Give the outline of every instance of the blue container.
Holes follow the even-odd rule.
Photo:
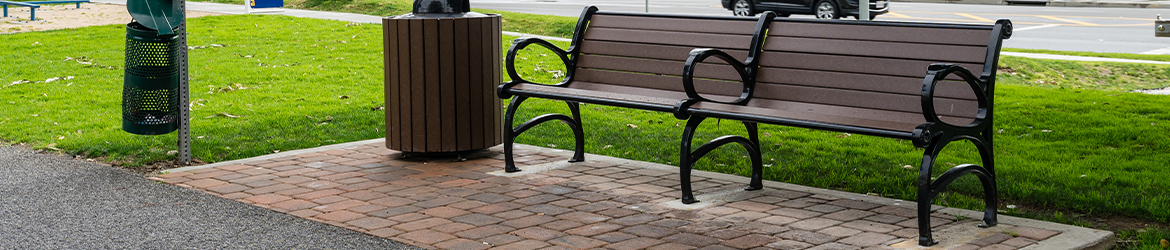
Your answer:
[[[283,0],[252,0],[251,3],[251,8],[274,8],[283,7]]]

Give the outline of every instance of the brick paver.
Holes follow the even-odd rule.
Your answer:
[[[769,188],[725,203],[693,210],[674,210],[658,204],[678,199],[677,173],[605,162],[593,162],[515,177],[502,177],[488,173],[502,169],[498,147],[464,161],[416,159],[400,159],[397,152],[385,149],[381,142],[345,148],[187,172],[168,173],[150,178],[298,216],[428,248],[460,249],[714,249],[883,249],[884,245],[917,238],[915,208],[880,204],[799,191]],[[1061,233],[1037,228],[1002,225],[1006,232],[973,240],[968,246],[992,249],[1016,249]],[[691,179],[697,194],[742,188],[746,183],[696,176]],[[567,158],[534,150],[516,149],[519,165],[563,161]],[[943,215],[932,218],[932,227],[962,226]]]

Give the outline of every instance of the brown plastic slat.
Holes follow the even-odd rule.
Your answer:
[[[579,81],[601,83],[634,87],[638,88],[676,91],[683,92],[682,77],[630,73],[611,71],[605,71],[586,69],[578,69],[576,73]],[[721,96],[733,96],[738,97],[742,91],[742,83],[738,82],[706,80],[695,79],[694,83],[697,92],[701,94],[707,94]],[[713,100],[722,101],[728,101],[733,100],[736,98],[726,99],[713,98]],[[569,88],[575,88],[572,84]],[[638,94],[636,93],[625,93],[628,94]]]
[[[945,44],[980,46],[986,47],[991,36],[991,29],[969,29],[947,28],[864,25],[832,24],[796,22],[789,22],[779,18],[770,25],[769,37],[800,37],[874,41]]]
[[[455,86],[457,100],[465,100],[457,102],[456,107],[458,150],[469,150],[473,149],[470,132],[471,128],[471,106],[469,101],[471,92],[470,75],[470,56],[468,40],[467,36],[468,32],[468,19],[456,19],[454,27],[455,37],[454,36],[455,52],[455,69],[453,73],[455,76]]]
[[[412,119],[412,135],[414,138],[410,147],[412,152],[424,152],[426,149],[426,119],[420,119],[425,117],[426,109],[426,88],[416,86],[412,88],[412,118],[421,118],[419,119]],[[412,52],[411,57],[411,69],[412,83],[426,82],[425,71],[425,59],[424,48],[420,45],[424,44],[424,32],[422,19],[413,19],[408,20],[410,28],[411,48]]]
[[[825,105],[817,104],[769,100],[754,101],[747,106],[730,105],[714,103],[703,103],[697,104],[692,107],[699,109],[738,113],[807,121],[881,129],[897,131],[912,132],[915,127],[926,122],[921,114],[883,110]],[[944,116],[941,120],[956,125],[966,125],[974,120],[970,118],[964,118]]]
[[[920,95],[924,77],[909,77],[874,75],[791,69],[775,68],[761,68],[756,78],[760,84],[772,83],[797,85],[804,86],[862,90],[911,95]],[[950,81],[942,81],[935,88],[935,97],[944,97],[960,99],[975,100],[975,96],[972,89],[964,82]]]
[[[831,55],[808,54],[785,52],[764,52],[760,58],[762,67],[770,67],[844,72],[912,77],[925,77],[929,65],[935,63],[951,63],[947,62],[918,60],[896,59]],[[975,76],[979,76],[983,68],[983,64],[958,63],[972,72]],[[956,76],[952,76],[947,79],[961,79]]]
[[[491,121],[494,121],[492,130],[494,141],[488,146],[502,144],[503,140],[502,130],[503,128],[502,120],[503,113],[502,100],[494,95],[495,86],[498,86],[502,80],[502,56],[503,52],[502,35],[500,32],[493,32],[496,38],[493,38],[494,46],[494,61],[495,65],[492,67],[495,74],[493,81],[489,88],[488,94],[490,95],[487,99],[492,100],[494,117]],[[494,23],[493,31],[497,31],[502,30],[502,16],[493,17]]]
[[[641,58],[683,61],[687,60],[689,53],[696,47],[629,43],[619,42],[597,41],[583,41],[581,47],[582,52],[586,54],[590,54],[620,56]],[[720,49],[731,55],[741,62],[747,59],[747,51],[748,45],[744,44],[738,49]],[[719,64],[723,61],[713,58],[706,61]]]
[[[494,81],[490,78],[495,76],[495,71],[499,71],[499,67],[493,67],[496,65],[493,51],[498,50],[495,46],[495,42],[491,41],[496,38],[492,31],[494,20],[485,18],[481,20],[481,36],[484,40],[481,44],[483,51],[482,62],[483,77],[481,81],[479,94],[481,102],[480,103],[483,117],[481,123],[481,140],[480,148],[485,148],[489,146],[490,141],[494,139],[492,132],[491,118],[494,114],[492,103],[493,98],[489,89]]]
[[[573,82],[574,88],[568,88],[537,84],[519,84],[512,89],[546,93],[590,97],[594,98],[621,101],[628,101],[664,105],[673,105],[681,100],[686,99],[686,94],[682,92],[641,88],[626,86],[586,82]]]
[[[455,104],[457,102],[452,101],[456,96],[455,92],[454,75],[455,71],[454,42],[454,23],[453,19],[439,19],[439,32],[438,36],[439,40],[440,64],[440,71],[438,75],[440,78],[440,95],[444,100],[441,105],[439,113],[443,114],[441,118],[442,136],[442,151],[447,152],[452,152],[457,150],[457,136]]]
[[[399,75],[400,87],[398,101],[400,108],[398,117],[411,117],[412,113],[411,100],[411,95],[413,92],[408,83],[412,80],[411,71],[412,61],[411,63],[410,31],[409,22],[405,20],[397,22],[398,26],[398,42],[399,46],[398,51],[400,65],[399,68]],[[409,120],[401,119],[399,125],[401,142],[398,148],[403,150],[412,148],[413,143],[412,124]]]
[[[587,29],[583,39],[597,41],[616,41],[655,44],[687,46],[695,48],[724,48],[741,49],[746,48],[751,44],[752,35],[741,35],[719,34],[653,31],[618,29],[597,27]]]
[[[427,135],[426,152],[437,152],[442,150],[441,144],[443,135],[441,128],[442,124],[441,103],[443,97],[441,94],[441,85],[439,49],[437,45],[439,44],[438,37],[439,30],[438,23],[438,19],[423,19],[423,32],[424,43],[422,44],[424,52],[425,68],[425,97],[426,127]]]
[[[386,146],[389,148],[400,148],[400,140],[397,127],[398,118],[395,114],[399,105],[396,103],[398,99],[398,87],[400,83],[397,77],[398,64],[397,41],[395,37],[397,33],[397,25],[390,19],[383,19],[384,63],[384,77],[385,81],[384,92],[385,97],[384,110],[386,121],[384,121],[386,138]]]
[[[611,70],[657,74],[678,76],[682,76],[685,62],[681,61],[676,61],[645,59],[620,57],[589,55],[581,55],[578,60],[578,67]],[[700,78],[709,78],[725,80],[738,81],[742,79],[735,69],[725,64],[717,64],[701,63],[696,68],[696,76]],[[722,62],[722,60],[715,58],[708,58],[707,61],[717,61]]]
[[[905,112],[912,113],[921,113],[921,97],[917,95],[907,95],[837,89],[833,89],[777,84],[758,84],[752,101],[767,99],[820,104],[838,106],[864,108]],[[936,98],[936,108],[939,115],[966,117],[974,117],[977,106],[976,101]]]
[[[698,109],[764,116],[788,119],[871,128],[910,132],[922,122],[912,122],[914,114],[869,109],[785,102],[774,102],[767,105],[755,106],[743,106],[712,103],[700,103],[691,107]],[[923,120],[919,114],[917,120]]]
[[[866,41],[831,39],[782,37],[778,35],[767,39],[764,49],[771,51],[795,52],[825,54],[865,56],[876,57],[911,59],[934,61],[973,63],[982,64],[985,60],[987,48],[985,44],[981,46],[920,44],[874,41]]]
[[[757,21],[753,20],[745,20],[741,21],[729,20],[718,20],[683,18],[646,17],[614,15],[594,14],[590,20],[589,28],[600,27],[644,30],[673,31],[707,33],[737,34],[744,35],[753,35]]]
[[[468,20],[468,29],[470,64],[469,70],[471,82],[469,83],[471,94],[468,100],[471,104],[470,116],[471,120],[471,145],[475,148],[481,148],[483,144],[483,111],[482,103],[483,96],[479,94],[482,89],[484,69],[483,48],[483,26],[481,18],[472,18]]]

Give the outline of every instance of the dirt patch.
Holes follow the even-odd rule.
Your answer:
[[[78,9],[75,4],[53,5],[43,5],[37,9],[37,21],[30,21],[30,8],[24,7],[9,6],[9,16],[0,18],[0,34],[75,28],[82,27],[115,24],[128,24],[132,19],[128,13],[125,5],[119,5],[96,3],[82,3]],[[190,18],[212,15],[220,15],[219,13],[188,11],[186,16]]]

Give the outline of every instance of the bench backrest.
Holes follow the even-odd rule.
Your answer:
[[[958,25],[802,20],[779,18],[772,22],[760,58],[757,87],[751,105],[799,111],[813,110],[817,113],[835,114],[817,118],[822,122],[905,131],[913,128],[900,125],[880,124],[852,118],[880,120],[906,124],[920,124],[925,122],[921,108],[921,93],[928,66],[935,63],[954,63],[965,67],[978,77],[993,81],[999,50],[1000,34],[993,34],[993,25]],[[935,92],[935,106],[943,121],[954,124],[967,124],[975,118],[978,106],[971,88],[955,76],[949,76],[953,80],[940,83]]]
[[[689,16],[639,15],[638,14],[597,12],[590,17],[587,29],[575,39],[580,47],[574,81],[592,83],[569,87],[584,87],[600,90],[609,90],[621,93],[644,91],[651,89],[682,91],[681,75],[690,51],[696,48],[717,48],[726,51],[741,61],[745,60],[752,45],[753,36],[757,31],[758,18]],[[695,82],[701,92],[721,95],[738,96],[741,91],[740,77],[726,64],[718,60],[708,60],[711,64],[699,67],[698,76],[713,79]]]

